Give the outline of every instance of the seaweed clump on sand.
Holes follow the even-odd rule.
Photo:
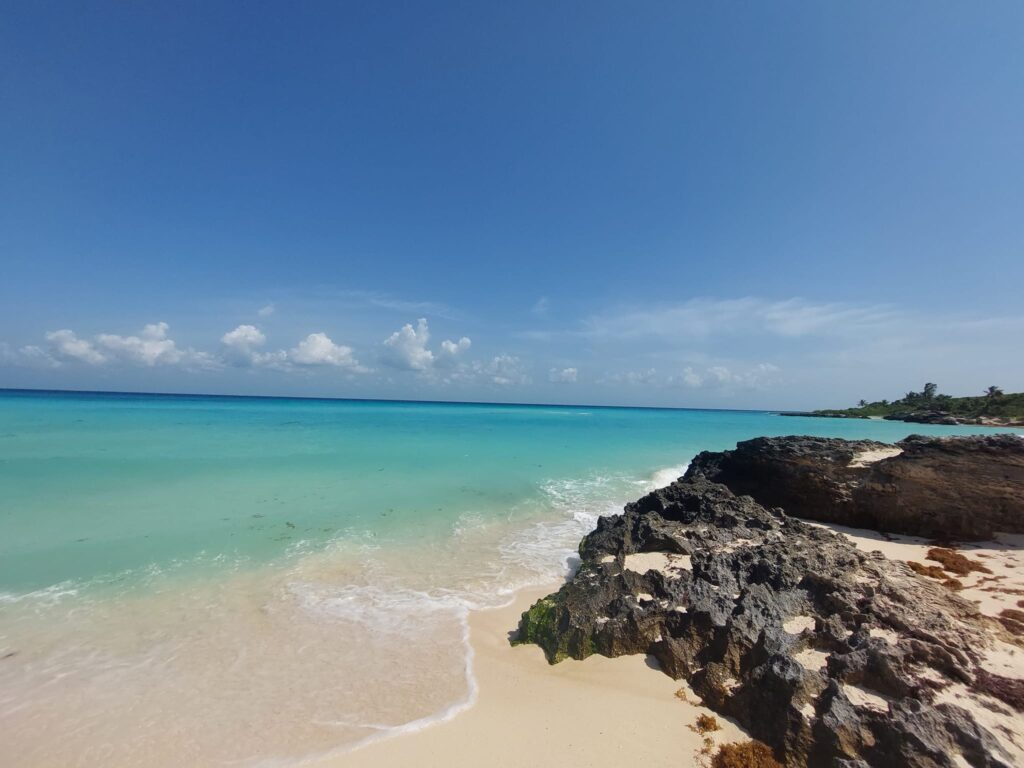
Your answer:
[[[755,741],[722,745],[713,758],[711,764],[712,768],[783,768],[782,764],[777,761],[771,751],[765,744]]]
[[[697,718],[694,724],[688,727],[693,731],[701,735],[721,730],[721,727],[717,719],[713,716],[702,713]]]
[[[971,560],[955,550],[947,548],[930,548],[925,558],[940,563],[943,570],[961,576],[965,576],[973,572],[992,574],[991,570],[978,560]]]

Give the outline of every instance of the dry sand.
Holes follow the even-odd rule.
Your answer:
[[[683,684],[649,667],[654,662],[638,655],[611,659],[600,656],[548,665],[539,647],[532,645],[510,647],[508,637],[531,602],[557,589],[557,584],[547,588],[520,594],[514,604],[503,609],[474,613],[471,619],[471,640],[475,653],[474,670],[480,688],[476,705],[453,719],[414,733],[399,735],[348,753],[312,763],[320,768],[370,768],[402,766],[461,768],[561,765],[612,766],[640,764],[648,768],[699,765],[703,737],[685,726],[693,724],[699,714],[715,715],[708,709],[678,699],[675,694]],[[715,714],[723,730],[708,734],[716,744],[747,739],[738,727]],[[695,703],[700,699],[690,691],[688,699]]]
[[[864,467],[882,460],[894,457],[902,453],[902,449],[894,447],[863,451],[856,454],[851,461],[848,466],[852,468],[857,467]]]

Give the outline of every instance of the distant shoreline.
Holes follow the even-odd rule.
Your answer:
[[[838,413],[794,411],[778,411],[776,415],[792,417],[808,417],[838,419],[900,421],[906,423],[935,424],[951,426],[977,426],[993,428],[1024,428],[1024,421],[1013,419],[1008,419],[996,416],[988,417],[966,418],[943,412],[916,413],[880,416]]]
[[[912,391],[895,400],[860,401],[854,408],[823,408],[807,411],[781,411],[779,415],[858,419],[878,418],[890,421],[947,426],[977,426],[1003,428],[1008,427],[1024,428],[1024,393],[1008,393],[996,386],[989,386],[979,395],[953,396],[940,393],[936,384],[929,381],[920,392]]]

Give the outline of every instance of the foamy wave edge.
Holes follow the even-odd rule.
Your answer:
[[[346,755],[395,737],[415,733],[452,720],[475,705],[479,696],[479,684],[474,671],[475,652],[471,640],[470,617],[473,612],[496,610],[510,606],[522,591],[544,585],[542,580],[512,586],[497,593],[508,598],[500,603],[482,604],[465,596],[452,599],[448,606],[456,609],[461,628],[461,641],[464,651],[463,673],[467,689],[466,696],[435,713],[398,725],[389,725],[357,722],[357,726],[379,731],[355,742],[324,752],[297,758],[262,760],[253,764],[253,768],[290,768],[315,764],[325,760]],[[635,483],[646,493],[665,487],[684,475],[688,467],[688,463],[661,468],[655,471],[645,480],[639,480]],[[585,511],[567,509],[570,517],[537,525],[555,527],[573,522],[582,526],[579,538],[595,528],[600,515]],[[563,560],[563,578],[568,578],[572,571],[571,564]],[[607,504],[611,514],[618,514],[617,501],[609,499]],[[514,541],[506,541],[501,551],[505,554],[508,548],[514,547]],[[538,527],[536,525],[516,533],[522,535]],[[423,595],[427,599],[436,599],[435,596]]]
[[[301,766],[312,765],[335,757],[339,757],[399,736],[418,732],[453,719],[474,706],[479,696],[479,685],[473,670],[475,651],[470,640],[469,616],[472,609],[466,606],[459,616],[462,631],[461,640],[464,650],[464,664],[463,668],[467,690],[466,697],[435,713],[398,725],[387,725],[368,723],[356,723],[357,727],[376,729],[377,733],[371,734],[353,743],[322,752],[298,758],[264,759],[252,764],[253,768],[297,768]]]

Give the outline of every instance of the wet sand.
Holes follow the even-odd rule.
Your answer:
[[[474,613],[471,619],[471,641],[475,652],[474,669],[480,688],[475,706],[444,723],[377,742],[350,753],[310,763],[323,768],[371,768],[407,765],[465,768],[536,765],[618,766],[637,763],[649,768],[698,765],[704,737],[689,728],[701,713],[714,715],[709,709],[679,699],[675,694],[683,684],[649,667],[654,661],[638,655],[611,659],[595,655],[583,661],[568,660],[549,666],[539,646],[509,646],[509,634],[518,624],[519,616],[533,601],[557,589],[558,585],[521,593],[511,607]],[[708,734],[716,744],[746,739],[740,728],[716,716],[723,730]],[[700,700],[690,691],[689,702]]]

